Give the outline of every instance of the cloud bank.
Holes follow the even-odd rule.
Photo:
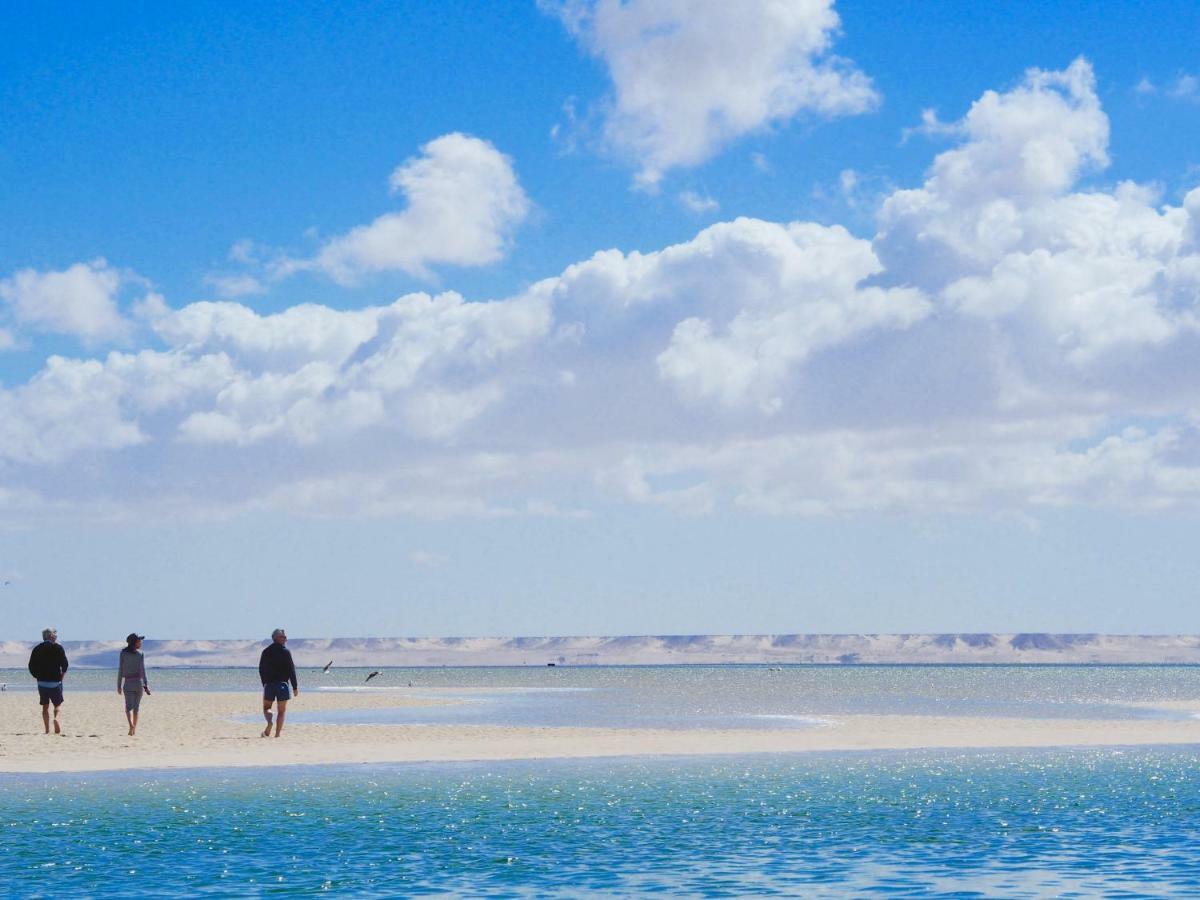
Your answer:
[[[0,389],[0,516],[170,514],[210,515],[265,508],[312,515],[578,515],[609,502],[654,505],[692,516],[730,507],[787,515],[988,510],[1020,512],[1077,504],[1144,510],[1195,505],[1200,498],[1200,339],[1200,187],[1173,206],[1145,185],[1092,185],[1108,164],[1109,127],[1087,61],[1060,71],[1031,70],[1012,90],[984,93],[952,127],[956,142],[932,160],[922,182],[885,197],[873,236],[857,236],[842,226],[739,218],[707,226],[685,242],[646,253],[603,250],[508,297],[474,303],[453,292],[408,294],[388,304],[347,311],[310,303],[265,316],[237,302],[143,303],[135,317],[145,346],[92,358],[51,357],[29,382]],[[19,272],[2,283],[14,333],[53,327],[95,340],[119,337],[108,266],[92,262],[59,273]],[[519,204],[510,188],[467,202],[440,169],[443,151],[432,146],[397,176],[417,216],[463,203],[501,212],[491,222],[512,223]],[[352,232],[325,245],[331,272],[366,268]],[[478,259],[495,250],[496,226],[461,243]],[[451,148],[496,161],[486,145],[455,137]]]

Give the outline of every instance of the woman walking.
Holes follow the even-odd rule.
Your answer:
[[[124,695],[126,715],[129,727],[128,735],[135,735],[137,726],[141,699],[144,691],[146,695],[151,694],[146,676],[144,657],[140,649],[144,636],[132,633],[127,636],[127,647],[120,652],[118,669],[117,692]]]

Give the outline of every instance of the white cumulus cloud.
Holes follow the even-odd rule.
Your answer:
[[[36,331],[71,335],[92,343],[126,339],[130,332],[129,325],[118,309],[117,296],[123,281],[122,275],[101,258],[85,263],[77,263],[64,270],[39,272],[33,269],[23,269],[0,281],[0,296],[8,305],[14,320],[22,327]]]
[[[542,6],[555,11],[588,50],[606,63],[614,93],[605,111],[605,139],[617,153],[632,160],[638,168],[636,179],[641,186],[655,186],[669,169],[700,164],[740,137],[807,112],[827,117],[861,113],[874,107],[879,99],[868,78],[849,63],[829,53],[840,23],[831,0],[739,0],[598,0],[594,2],[551,3],[543,0]]]
[[[783,391],[793,373],[813,352],[852,340],[855,336],[877,329],[905,328],[928,314],[929,304],[916,289],[865,286],[861,283],[882,269],[868,241],[856,238],[840,226],[827,227],[809,223],[778,224],[752,219],[740,219],[708,227],[691,241],[648,254],[608,251],[567,269],[554,286],[562,312],[576,308],[586,319],[589,309],[633,309],[643,334],[652,333],[665,343],[654,355],[658,375],[686,400],[728,408],[750,407],[773,413],[783,405]]]
[[[135,353],[112,352],[104,359],[75,360],[52,355],[39,373],[24,385],[0,392],[0,459],[20,463],[56,463],[87,451],[114,450],[145,444],[156,436],[147,423],[162,427],[158,420],[163,413],[185,411],[190,404],[201,403],[233,377],[233,366],[224,354],[194,358],[181,354],[145,350]]]
[[[370,223],[328,240],[311,260],[288,260],[277,268],[277,274],[286,274],[299,269],[318,269],[340,282],[353,282],[366,273],[395,270],[427,278],[433,265],[478,266],[496,262],[504,256],[516,228],[526,219],[531,205],[508,158],[485,140],[459,133],[450,133],[423,145],[420,155],[395,168],[388,181],[392,192],[401,194],[408,203],[403,210],[383,214]]]
[[[1126,183],[1109,190],[1076,190],[1083,177],[1106,166],[1109,123],[1096,94],[1093,68],[1082,58],[1062,72],[1029,71],[1021,84],[1007,93],[987,92],[956,127],[962,143],[937,157],[922,188],[894,192],[883,204],[876,244],[891,279],[920,283],[961,314],[1004,323],[1026,355],[1043,348],[1078,365],[1087,365],[1109,351],[1162,344],[1196,323],[1196,245],[1192,233],[1194,214],[1186,207],[1161,206],[1154,190]]]

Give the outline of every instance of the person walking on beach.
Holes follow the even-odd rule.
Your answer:
[[[272,642],[262,651],[259,667],[260,679],[263,685],[263,712],[266,725],[261,736],[265,738],[270,736],[272,725],[272,703],[277,704],[277,717],[274,722],[274,736],[278,738],[283,727],[288,702],[292,695],[289,691],[289,684],[297,697],[299,690],[295,667],[290,653],[285,646],[287,639],[284,629],[278,628],[272,632]]]
[[[140,649],[145,636],[132,633],[127,636],[127,647],[121,650],[119,655],[117,681],[117,694],[124,694],[126,716],[129,728],[128,735],[133,736],[136,732],[142,695],[151,693],[148,685],[143,654]]]
[[[37,681],[40,705],[46,734],[50,733],[51,720],[48,706],[53,705],[53,726],[55,734],[61,734],[59,714],[63,699],[63,681],[69,665],[64,648],[57,643],[57,632],[55,628],[49,627],[42,630],[43,641],[33,648],[29,661],[28,668],[30,673]]]

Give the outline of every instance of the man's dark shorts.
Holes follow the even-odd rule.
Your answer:
[[[264,688],[263,697],[264,701],[286,701],[291,699],[290,685],[287,681],[264,684]]]
[[[45,706],[52,704],[56,707],[62,705],[64,699],[62,685],[60,684],[51,688],[38,686],[39,700],[41,706]]]

